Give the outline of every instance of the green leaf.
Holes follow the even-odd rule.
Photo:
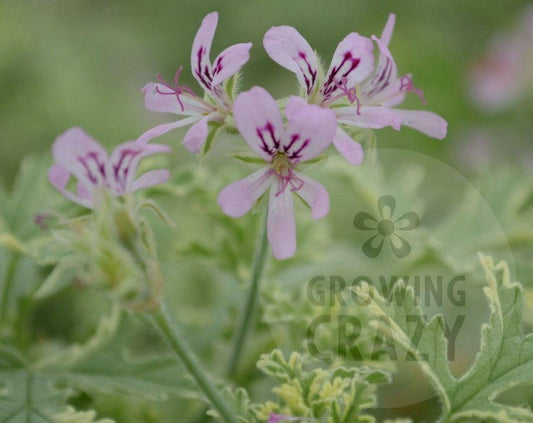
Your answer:
[[[269,402],[258,408],[258,417],[263,418],[271,412],[285,415],[317,419],[325,418],[331,423],[364,422],[373,422],[375,418],[364,413],[365,410],[376,405],[376,384],[381,383],[387,383],[390,379],[384,371],[370,369],[364,366],[348,368],[338,367],[330,369],[316,368],[306,370],[312,363],[294,351],[287,361],[280,350],[275,350],[269,354],[262,355],[258,363],[258,367],[262,372],[275,379],[280,384],[272,390],[280,400],[277,407]]]
[[[499,395],[516,386],[533,384],[533,335],[524,335],[522,331],[524,302],[523,288],[519,283],[511,282],[508,265],[503,262],[496,264],[488,257],[480,255],[480,259],[489,285],[484,289],[490,308],[489,321],[482,326],[480,350],[470,370],[457,380],[451,373],[446,359],[447,341],[444,335],[443,317],[439,314],[427,322],[412,289],[401,282],[395,286],[389,301],[373,291],[372,309],[377,319],[372,323],[379,328],[381,334],[416,358],[425,374],[429,377],[442,402],[442,420],[447,422],[462,421],[515,422],[533,422],[533,414],[531,410],[501,404],[495,401]],[[368,298],[371,288],[367,285],[362,285],[356,289],[357,294]],[[383,318],[389,319],[390,325],[379,324]]]

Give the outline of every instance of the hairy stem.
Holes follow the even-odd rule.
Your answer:
[[[256,303],[258,298],[259,285],[262,277],[266,261],[266,257],[268,248],[267,231],[267,225],[268,209],[266,209],[259,230],[256,245],[249,290],[246,302],[240,318],[240,322],[234,340],[233,349],[227,371],[227,373],[230,377],[234,372],[240,359],[250,326],[254,316]]]
[[[224,422],[229,423],[237,423],[236,415],[219,391],[212,383],[202,368],[194,354],[185,341],[183,336],[173,321],[166,307],[164,301],[162,301],[160,307],[151,313],[147,313],[146,316],[150,322],[168,346],[175,354],[186,369],[195,380],[201,390],[219,414]]]

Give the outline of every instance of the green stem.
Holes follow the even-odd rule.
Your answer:
[[[248,295],[245,306],[242,312],[239,325],[234,340],[233,349],[228,368],[226,373],[230,376],[234,373],[241,356],[242,352],[249,330],[253,317],[258,297],[259,286],[263,273],[266,261],[267,249],[268,244],[267,235],[267,228],[268,208],[264,214],[257,238],[250,285]]]
[[[184,340],[183,336],[173,321],[166,307],[164,301],[162,301],[160,307],[155,311],[150,314],[146,314],[147,318],[159,334],[169,347],[176,355],[187,370],[195,380],[201,390],[205,395],[219,414],[224,422],[229,423],[237,423],[237,419],[235,413],[223,397],[218,389],[213,385],[208,377],[201,367],[196,357]]]
[[[18,266],[20,256],[18,252],[14,252],[10,259],[5,282],[1,295],[0,300],[0,334],[6,322],[8,310],[8,303],[10,292],[14,282],[14,275]]]

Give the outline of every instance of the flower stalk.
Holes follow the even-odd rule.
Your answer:
[[[225,423],[237,423],[236,415],[220,392],[213,384],[208,376],[202,368],[195,355],[185,341],[183,336],[173,320],[167,309],[165,302],[161,301],[160,307],[151,313],[146,313],[145,316],[177,358],[184,366],[188,372],[194,379],[202,391]]]
[[[234,340],[233,349],[227,370],[228,376],[231,376],[235,371],[243,350],[249,330],[254,314],[258,297],[259,287],[265,267],[268,242],[267,235],[267,229],[268,207],[264,212],[264,216],[260,225],[256,245],[249,290],[246,302],[242,312],[238,328]]]

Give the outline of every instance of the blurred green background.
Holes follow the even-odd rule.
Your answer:
[[[9,186],[24,154],[48,153],[55,136],[72,126],[80,125],[102,143],[111,144],[134,138],[156,123],[165,122],[168,118],[145,110],[140,89],[160,72],[168,79],[180,63],[188,69],[191,43],[203,16],[214,9],[220,11],[220,21],[212,52],[217,53],[232,43],[250,41],[254,44],[251,59],[244,69],[243,89],[260,84],[279,96],[295,91],[293,75],[271,62],[262,47],[262,36],[269,27],[282,24],[295,25],[328,62],[338,42],[351,30],[365,35],[380,34],[389,12],[397,13],[397,24],[391,47],[401,73],[412,72],[417,86],[423,89],[429,102],[428,108],[444,116],[450,124],[449,136],[445,142],[435,141],[408,129],[398,133],[392,130],[379,131],[380,146],[394,146],[431,154],[445,161],[455,160],[457,144],[466,142],[461,135],[470,126],[505,125],[523,130],[517,136],[519,145],[527,145],[522,135],[532,127],[527,113],[521,107],[496,116],[483,116],[468,101],[465,73],[472,62],[482,54],[489,39],[497,31],[511,28],[527,2],[520,0],[454,0],[334,1],[322,0],[218,1],[60,0],[1,0],[0,9],[0,176]],[[196,81],[185,71],[181,80],[195,89]],[[411,96],[406,106],[419,106],[417,96]],[[176,150],[185,161],[191,158],[182,149]]]
[[[197,83],[189,72],[191,43],[203,17],[214,9],[221,13],[211,57],[233,43],[250,41],[254,44],[250,61],[245,65],[242,90],[260,84],[278,97],[297,92],[294,76],[270,60],[262,48],[262,36],[272,25],[294,25],[328,63],[337,44],[348,32],[356,31],[364,35],[380,34],[390,12],[398,14],[391,48],[401,74],[412,72],[416,86],[423,89],[429,103],[426,109],[438,113],[449,122],[449,135],[440,142],[410,129],[378,131],[378,147],[394,147],[428,155],[455,168],[479,187],[507,235],[524,230],[507,210],[507,188],[527,184],[533,167],[531,96],[498,113],[489,114],[476,107],[469,98],[467,71],[485,52],[490,39],[498,32],[512,30],[528,2],[520,0],[388,0],[322,0],[292,1],[288,0],[206,1],[0,0],[0,185],[12,186],[22,158],[28,155],[49,155],[54,138],[71,126],[80,126],[108,147],[134,138],[156,124],[172,121],[173,117],[145,111],[141,88],[160,72],[168,81],[181,63],[184,67],[181,82],[197,90]],[[166,288],[180,320],[187,328],[194,347],[211,368],[220,368],[217,336],[230,339],[228,329],[242,302],[233,277],[213,266],[204,266],[184,255],[176,259],[176,233],[157,226],[158,240],[170,282]],[[213,243],[208,246],[217,252],[219,237],[236,249],[238,270],[248,271],[252,247],[256,215],[237,220],[222,217],[214,197],[223,184],[247,174],[241,168],[214,181],[198,170],[196,184],[213,192],[212,197],[189,200],[196,188],[184,188],[180,201],[163,197],[160,202],[178,224],[180,238]],[[357,254],[365,237],[354,234],[350,223],[363,202],[332,177],[328,182],[334,206],[330,217],[298,232],[299,240],[309,251],[328,244],[313,240],[327,224],[335,239],[334,249],[343,242],[352,249],[336,262],[315,265],[313,256],[304,262],[317,268],[296,268],[293,277],[295,287],[317,272],[342,272],[353,276],[352,265],[363,262]],[[445,213],[438,206],[451,199],[460,205],[464,188],[446,179],[419,191],[414,183],[402,197],[404,211],[415,209],[420,196],[434,207],[429,214],[439,225]],[[464,217],[454,213],[459,229],[444,224],[431,235],[440,240],[457,235],[448,245],[455,259],[467,250],[475,262],[479,239],[471,235],[467,246],[460,236],[468,230],[481,232],[487,229],[486,220],[472,223],[473,211],[465,206]],[[466,345],[455,370],[464,370],[477,348],[480,321],[486,316],[486,305],[479,289],[479,301],[469,311],[479,319],[466,335],[473,345]],[[175,130],[160,139],[173,146],[172,164],[196,166],[194,158],[180,145],[183,133]],[[526,252],[514,250],[519,279],[531,288],[531,249],[528,243]],[[423,422],[436,414],[438,404],[431,402],[416,409],[399,409],[397,415],[410,415]],[[51,316],[62,325],[67,302],[60,298],[42,315]],[[511,164],[515,168],[505,182],[486,169],[505,169]],[[405,405],[403,381],[414,377],[411,372],[394,387],[400,405]],[[79,315],[91,315],[93,302],[80,301],[74,307]],[[371,162],[358,173],[361,181],[374,176]],[[228,240],[223,228],[233,225],[245,228]],[[410,95],[404,108],[422,109],[418,97]],[[196,403],[188,409],[179,402],[180,413],[196,414],[201,407]],[[424,168],[436,163],[413,154],[411,159]],[[109,412],[115,405],[100,398],[96,408]],[[53,333],[56,327],[41,317],[42,331]],[[394,178],[394,162],[389,161],[389,179],[403,181],[410,177]],[[385,392],[384,405],[395,406],[394,395]],[[262,344],[253,344],[252,369]],[[294,261],[273,265],[274,270],[290,268]],[[179,192],[180,166],[172,177]],[[363,271],[382,271],[383,261]],[[216,161],[217,154],[203,162],[208,166]],[[421,391],[428,386],[411,381]],[[31,212],[41,211],[43,200]],[[326,257],[329,251],[313,251]]]

